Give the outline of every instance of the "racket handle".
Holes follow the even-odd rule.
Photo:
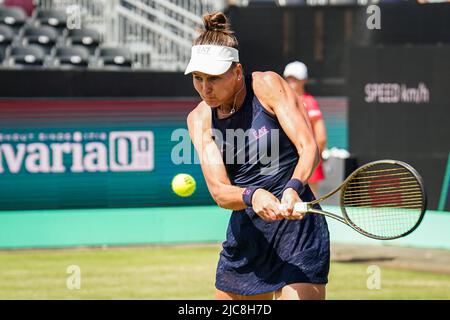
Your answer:
[[[297,202],[294,206],[294,210],[301,213],[306,213],[308,210],[308,203],[306,202]]]
[[[296,202],[294,206],[294,211],[296,211],[300,213],[306,213],[308,210],[308,203],[306,202]],[[286,207],[286,205],[282,204],[279,205],[279,210],[284,210]]]

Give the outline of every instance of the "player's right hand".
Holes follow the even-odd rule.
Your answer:
[[[279,207],[280,203],[279,199],[269,192],[263,189],[257,189],[254,193],[252,199],[252,205],[253,211],[265,221],[269,222],[271,221],[282,220],[283,218],[279,211]]]
[[[295,204],[301,202],[302,202],[298,194],[294,189],[290,188],[289,188],[284,191],[284,192],[282,196],[280,210],[281,215],[285,218],[289,220],[299,220],[303,219],[306,213],[304,212],[297,212],[295,209]]]

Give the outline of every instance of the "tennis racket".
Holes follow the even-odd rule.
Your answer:
[[[422,179],[416,170],[404,162],[392,160],[381,160],[366,164],[353,172],[338,188],[326,195],[312,202],[301,202],[295,204],[294,211],[321,214],[333,218],[348,225],[358,232],[368,237],[380,240],[390,240],[406,236],[415,230],[422,221],[426,208],[426,196]],[[340,205],[342,216],[314,208],[313,205],[317,204],[341,190]]]

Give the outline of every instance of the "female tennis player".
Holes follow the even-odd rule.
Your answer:
[[[325,218],[321,215],[305,215],[292,210],[297,201],[311,201],[314,197],[306,182],[319,162],[318,150],[305,109],[296,95],[282,77],[273,72],[254,72],[245,78],[239,59],[238,44],[225,15],[219,12],[204,16],[204,30],[194,42],[191,52],[191,59],[184,73],[193,75],[193,84],[203,101],[189,114],[187,119],[190,136],[200,158],[201,166],[210,193],[220,207],[233,210],[218,263],[216,275],[216,299],[279,299],[324,299],[329,267],[329,234]],[[244,132],[244,143],[235,143]],[[273,153],[271,161],[266,161],[269,153]]]

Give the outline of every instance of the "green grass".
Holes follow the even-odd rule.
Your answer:
[[[0,251],[0,299],[214,299],[214,276],[220,246],[169,246],[167,247],[146,247],[64,250],[12,251]],[[450,299],[450,275],[446,275],[398,270],[381,267],[381,290],[368,290],[366,283],[368,278],[367,265],[362,264],[332,263],[327,294],[327,299]],[[66,283],[68,277],[67,268],[71,265],[78,265],[81,270],[81,289],[68,290]]]

